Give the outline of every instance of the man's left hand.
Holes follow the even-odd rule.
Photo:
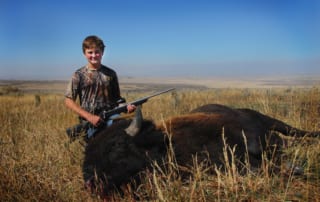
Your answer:
[[[136,107],[135,105],[129,104],[127,106],[127,112],[130,113],[135,111]]]

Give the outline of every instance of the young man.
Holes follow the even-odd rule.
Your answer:
[[[87,64],[79,69],[75,71],[69,84],[65,96],[65,105],[80,116],[80,121],[87,121],[92,124],[92,126],[96,127],[100,125],[102,121],[98,114],[103,110],[111,110],[125,100],[120,96],[120,90],[117,75],[115,71],[101,64],[101,62],[105,46],[102,40],[96,36],[88,36],[83,40],[82,48],[84,56],[87,60]],[[131,112],[135,110],[135,106],[129,104],[126,111]],[[79,96],[80,105],[75,101]],[[93,131],[88,134],[88,137],[92,136]]]

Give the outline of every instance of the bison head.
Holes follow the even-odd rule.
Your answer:
[[[166,154],[165,137],[161,131],[155,128],[155,125],[150,121],[142,120],[142,115],[139,107],[137,108],[134,119],[132,121],[128,120],[123,120],[116,122],[111,126],[101,131],[88,141],[85,151],[85,157],[83,167],[84,179],[89,180],[95,177],[95,184],[99,183],[103,184],[104,188],[109,189],[117,188],[121,185],[128,182],[132,179],[138,180],[137,174],[145,168],[151,165],[151,162],[160,160]]]

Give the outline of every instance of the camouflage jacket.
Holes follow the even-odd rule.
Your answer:
[[[103,65],[98,69],[90,69],[86,66],[79,69],[74,73],[66,91],[65,96],[74,100],[75,101],[79,97],[80,102],[80,106],[84,109],[92,113],[97,114],[103,109],[111,109],[117,106],[117,101],[121,98],[120,94],[120,90],[117,76],[115,71]]]

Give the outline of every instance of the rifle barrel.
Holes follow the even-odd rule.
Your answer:
[[[172,88],[159,92],[156,93],[145,97],[135,101],[129,103],[132,104],[133,104],[138,101],[145,100],[147,101],[148,99],[159,95],[162,94],[166,93],[170,91],[175,90],[175,88]]]

